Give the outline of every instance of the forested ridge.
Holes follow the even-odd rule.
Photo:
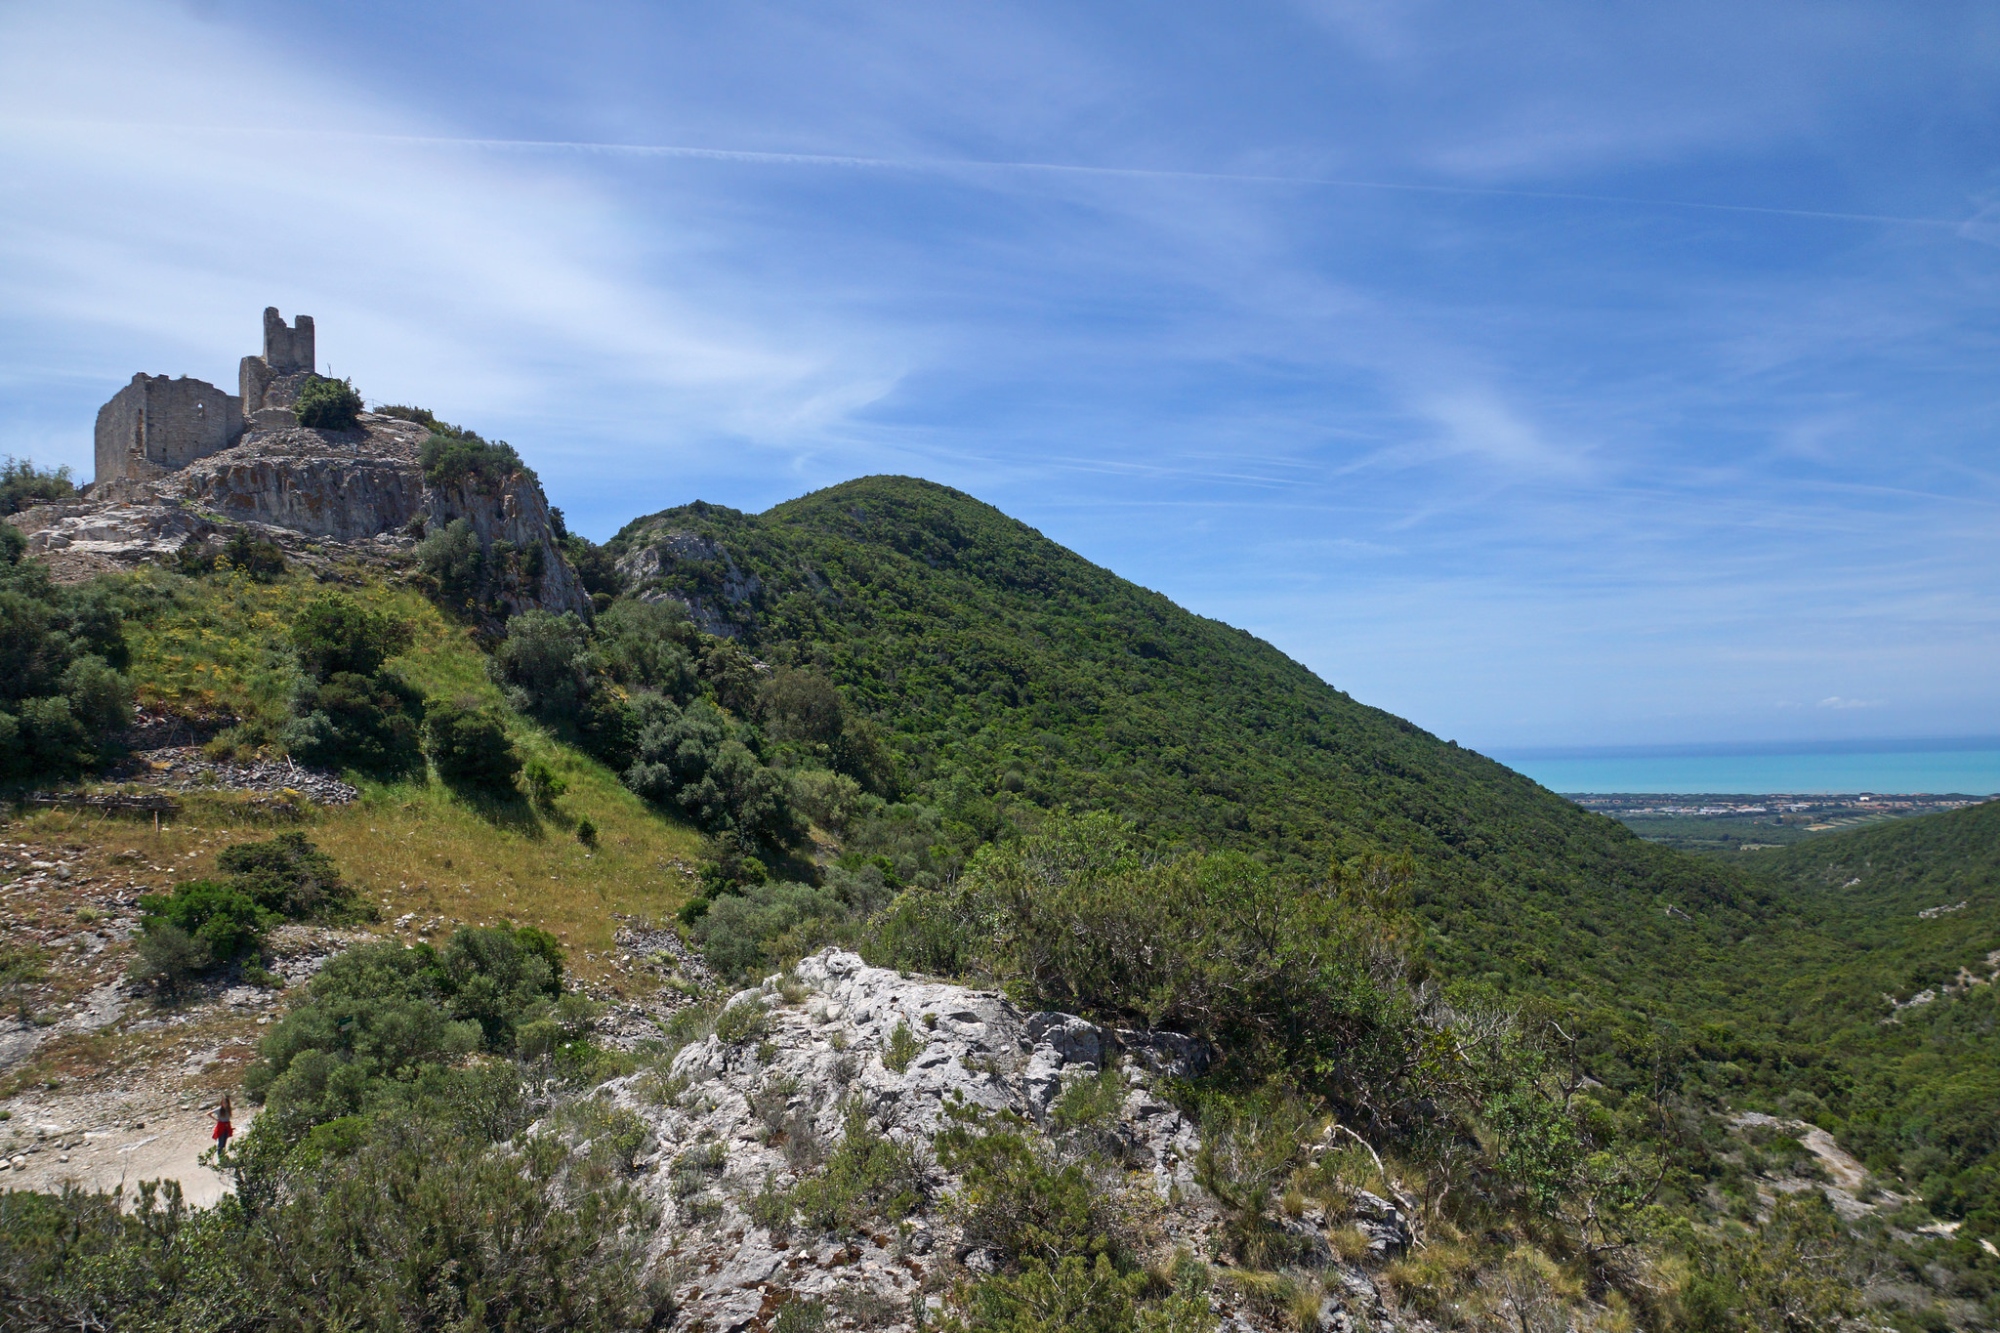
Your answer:
[[[1158,845],[1244,850],[1280,870],[1317,870],[1370,852],[1412,855],[1420,868],[1411,903],[1433,927],[1428,950],[1444,971],[1514,990],[1601,990],[1681,1010],[1690,957],[1719,948],[1773,910],[1773,895],[1723,867],[1654,847],[1495,762],[1349,697],[1249,633],[1195,615],[1082,559],[994,509],[946,487],[904,478],[869,478],[814,493],[757,517],[699,503],[631,522],[606,547],[614,558],[660,549],[624,591],[685,598],[767,660],[822,670],[893,739],[906,802],[937,816],[926,859],[947,870],[975,846],[1060,805],[1117,812]]]

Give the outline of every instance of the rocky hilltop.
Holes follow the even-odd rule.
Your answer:
[[[662,1212],[656,1260],[679,1278],[673,1295],[687,1327],[723,1333],[768,1326],[773,1311],[790,1301],[811,1302],[863,1327],[916,1330],[939,1311],[949,1286],[1004,1264],[940,1147],[940,1135],[1011,1131],[1061,1164],[1079,1166],[1153,1265],[1169,1269],[1176,1255],[1214,1255],[1228,1218],[1197,1180],[1202,1141],[1195,1127],[1162,1093],[1161,1083],[1201,1073],[1210,1052],[1184,1035],[1100,1027],[1070,1014],[1022,1011],[1001,996],[869,966],[856,954],[830,948],[730,998],[710,1035],[679,1050],[664,1078],[657,1070],[616,1080],[601,1091],[651,1126],[657,1151],[645,1165]],[[1318,1294],[1320,1329],[1342,1329],[1387,1315],[1363,1259],[1378,1261],[1407,1247],[1412,1236],[1399,1208],[1358,1187],[1332,1208],[1320,1199],[1287,1220],[1306,1261],[1297,1283]],[[1239,1329],[1279,1323],[1263,1294],[1222,1281],[1210,1291],[1211,1308]],[[852,1182],[872,1173],[873,1203]]]
[[[245,530],[310,563],[407,556],[425,533],[463,519],[487,556],[510,550],[528,575],[494,591],[505,613],[534,608],[584,613],[590,603],[556,536],[546,498],[536,478],[524,469],[498,479],[472,475],[432,485],[419,458],[429,426],[391,415],[360,411],[349,429],[321,429],[300,425],[293,404],[302,383],[313,378],[297,361],[310,355],[310,317],[299,318],[305,339],[266,312],[266,357],[244,358],[245,399],[192,379],[138,376],[100,411],[97,430],[97,476],[78,502],[37,506],[7,519],[27,536],[29,553],[47,559],[55,578],[65,582],[220,545]]]

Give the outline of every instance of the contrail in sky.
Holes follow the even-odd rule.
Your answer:
[[[142,125],[121,122],[20,119],[2,123],[179,133],[323,138],[441,148],[499,150],[725,162],[756,165],[862,169],[887,172],[932,173],[992,172],[1303,187],[1660,208],[1960,230],[1972,219],[1920,217],[1558,191],[1546,191],[1304,175],[1229,172],[1025,161],[941,158],[897,158],[607,142],[408,135],[329,130],[298,130],[261,127]]]

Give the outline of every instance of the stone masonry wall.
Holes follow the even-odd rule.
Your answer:
[[[140,373],[99,410],[95,431],[95,479],[99,482],[149,479],[167,474],[233,445],[243,432],[242,401],[205,382],[184,376],[178,379]]]

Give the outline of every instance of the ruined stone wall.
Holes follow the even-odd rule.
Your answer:
[[[99,410],[95,433],[95,479],[98,483],[146,479],[182,469],[194,461],[231,447],[243,431],[242,401],[211,384],[184,376],[178,379],[140,373]]]

